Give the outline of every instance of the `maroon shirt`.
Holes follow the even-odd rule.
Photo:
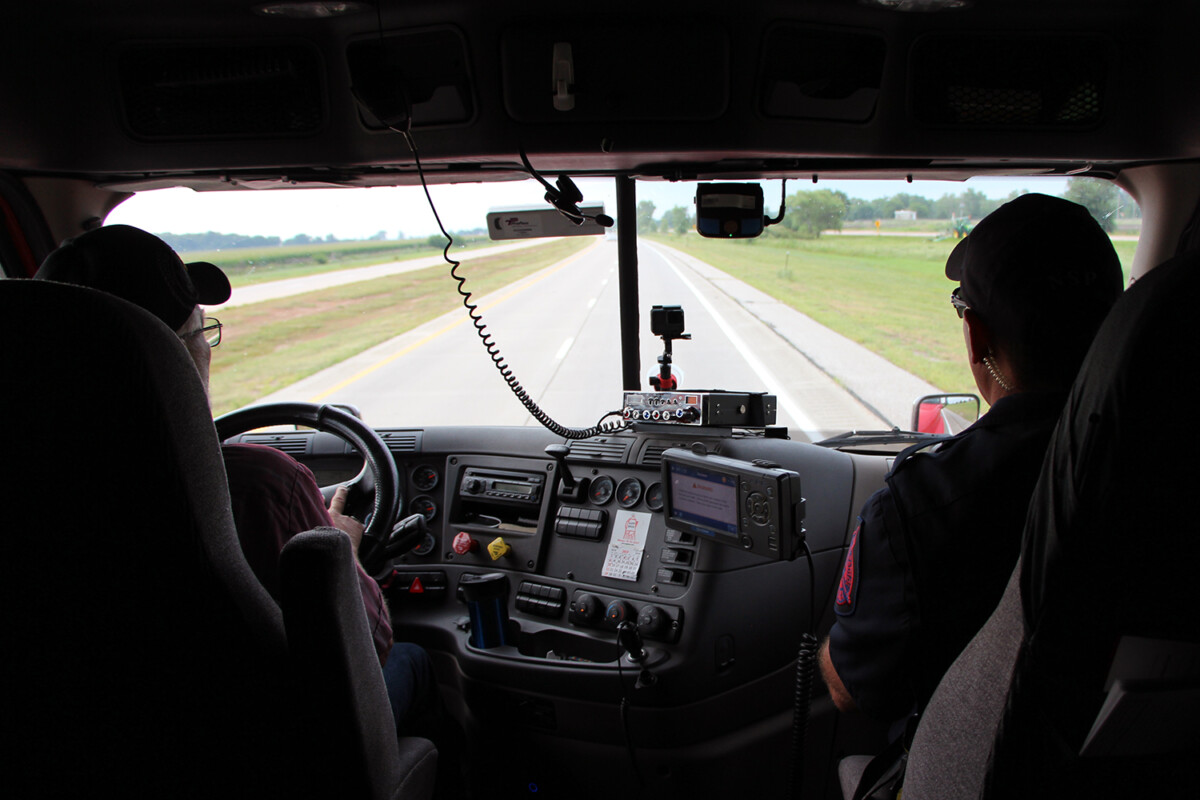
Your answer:
[[[310,470],[287,454],[267,446],[244,444],[225,444],[222,450],[228,481],[234,519],[245,558],[264,587],[277,601],[279,589],[279,556],[286,542],[294,535],[318,527],[331,525],[331,519],[313,475]],[[380,662],[385,663],[392,641],[392,629],[380,586],[355,562],[369,625]]]

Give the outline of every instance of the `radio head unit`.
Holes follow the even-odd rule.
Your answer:
[[[662,483],[664,490],[664,515],[667,527],[776,560],[792,560],[800,554],[803,540],[804,501],[800,494],[800,479],[797,473],[766,462],[748,462],[715,455],[700,454],[678,447],[664,451],[662,463]]]
[[[515,472],[469,467],[463,471],[460,483],[460,496],[466,500],[483,500],[521,506],[540,506],[545,479],[543,475],[536,473]]]

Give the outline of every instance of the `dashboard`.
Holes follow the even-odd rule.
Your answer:
[[[378,430],[397,464],[403,484],[401,516],[422,514],[430,532],[419,545],[378,575],[391,607],[396,638],[420,643],[433,654],[448,707],[479,740],[507,742],[503,763],[528,759],[513,777],[537,774],[541,786],[554,785],[546,769],[605,751],[619,765],[636,744],[669,750],[639,750],[643,768],[658,761],[683,769],[697,786],[729,779],[711,750],[721,741],[732,764],[777,751],[788,739],[800,635],[815,628],[822,636],[831,623],[831,596],[859,507],[883,482],[889,460],[746,431],[637,423],[632,430],[566,443],[543,428],[440,427]],[[705,451],[734,459],[774,464],[799,474],[804,533],[812,559],[773,560],[668,527],[663,512],[663,453],[672,448],[690,448],[699,443]],[[244,433],[233,440],[279,447],[310,467],[322,486],[351,478],[363,463],[350,446],[329,432]],[[506,623],[502,640],[483,646],[471,635],[472,619],[464,587],[495,573]],[[646,658],[634,664],[619,641],[618,625],[635,624]],[[759,777],[762,791],[778,790],[781,765],[772,760]],[[809,759],[826,755],[829,742],[806,748]],[[733,789],[747,791],[744,775]]]

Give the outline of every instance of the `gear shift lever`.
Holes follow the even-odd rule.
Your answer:
[[[631,662],[640,665],[646,660],[647,656],[640,632],[635,624],[629,621],[624,621],[618,625],[617,630],[618,644],[629,656]]]
[[[657,678],[647,666],[648,654],[643,645],[642,637],[636,624],[628,620],[619,624],[617,628],[618,645],[627,653],[631,662],[641,668],[635,686],[637,688],[645,688],[657,684]]]
[[[566,460],[569,449],[566,445],[552,444],[545,447],[545,453],[555,459],[561,478],[561,483],[558,489],[558,496],[560,500],[571,502],[580,502],[583,498],[586,481],[582,480],[577,481],[571,472]]]

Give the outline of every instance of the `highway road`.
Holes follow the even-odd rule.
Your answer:
[[[665,247],[640,244],[641,375],[654,373],[663,344],[648,329],[651,305],[683,305],[691,340],[674,342],[675,361],[682,388],[774,392],[779,398],[779,423],[788,426],[796,437],[812,438],[850,430],[880,428],[880,420],[801,353]],[[582,252],[478,301],[489,330],[516,378],[547,413],[564,426],[587,427],[622,405],[616,242],[600,240]],[[494,368],[462,308],[259,401],[352,402],[370,424],[380,427],[450,424],[490,425],[537,425]],[[463,270],[469,279],[471,263],[467,256]]]

